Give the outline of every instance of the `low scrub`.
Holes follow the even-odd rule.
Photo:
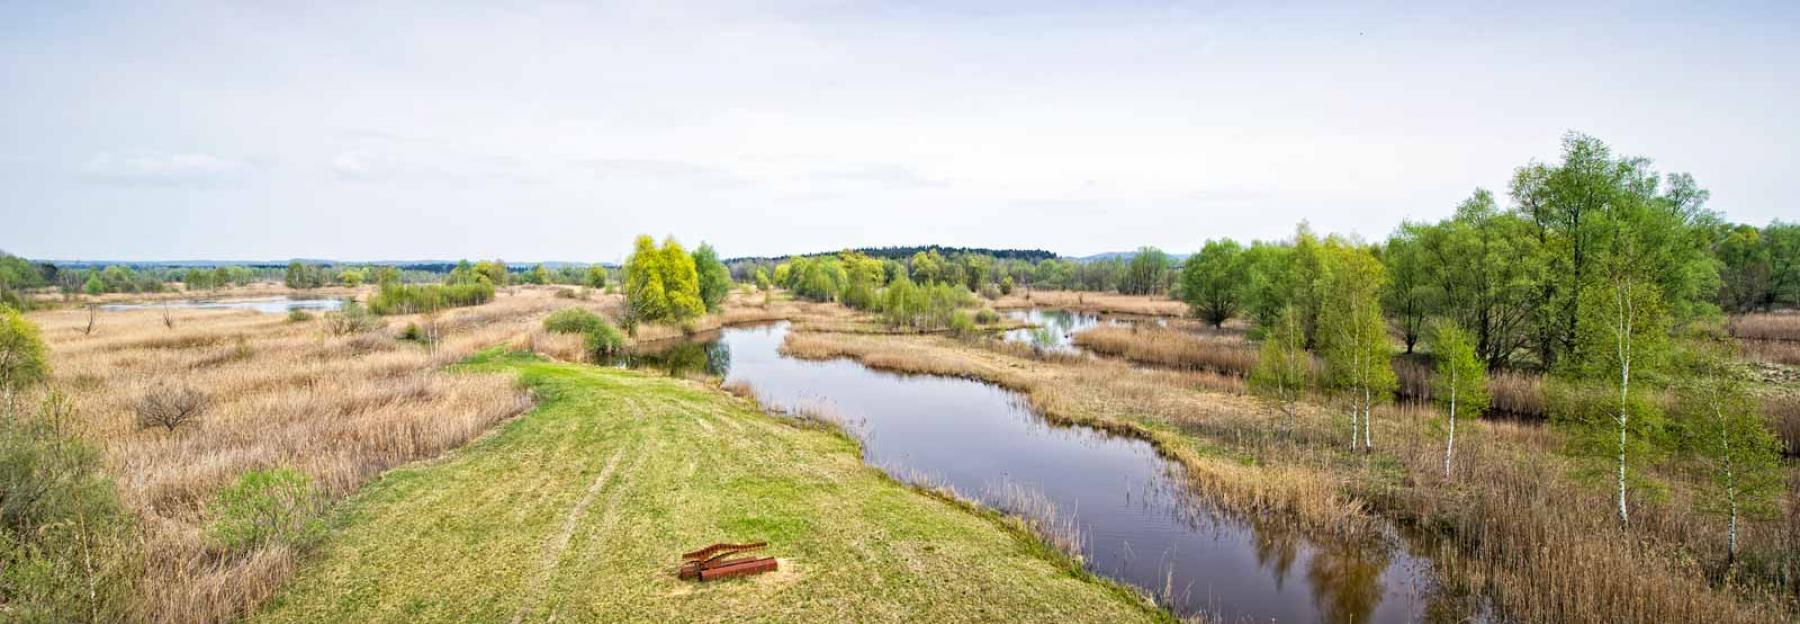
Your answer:
[[[354,301],[346,301],[339,310],[324,314],[324,326],[327,332],[335,336],[342,336],[352,334],[371,332],[381,329],[385,325],[381,320],[370,313],[369,309],[362,306]]]
[[[306,546],[323,534],[324,526],[317,516],[324,500],[310,477],[289,467],[245,472],[231,485],[219,493],[210,510],[212,521],[207,528],[208,535],[220,546],[230,552],[241,552],[255,547],[277,544],[293,546]]]
[[[1745,340],[1779,340],[1800,342],[1800,312],[1790,312],[1751,314],[1734,317],[1729,323],[1728,327],[1732,336]]]
[[[546,331],[561,334],[578,334],[584,337],[585,351],[593,356],[600,357],[614,355],[622,351],[625,345],[625,338],[618,328],[601,316],[581,308],[565,308],[556,311],[546,317],[543,324]]]
[[[383,315],[423,313],[446,308],[471,306],[487,303],[493,299],[495,292],[494,286],[490,283],[477,281],[468,283],[411,285],[395,283],[383,284],[379,292],[369,300],[369,309],[376,314]]]

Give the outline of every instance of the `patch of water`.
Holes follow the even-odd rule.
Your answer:
[[[102,304],[99,309],[109,312],[167,308],[178,309],[197,309],[220,310],[245,309],[270,314],[285,314],[293,310],[318,311],[332,311],[342,308],[344,300],[335,298],[302,299],[283,296],[262,298],[227,300],[173,300],[165,302],[121,304]]]

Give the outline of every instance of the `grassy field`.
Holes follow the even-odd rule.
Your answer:
[[[659,621],[1136,621],[1162,618],[1129,592],[1085,578],[1013,523],[917,492],[862,464],[854,442],[825,430],[787,424],[760,412],[754,404],[697,383],[511,355],[491,355],[468,367],[472,372],[515,372],[537,395],[538,407],[492,436],[438,461],[392,471],[350,499],[331,540],[253,620],[265,622]],[[767,540],[783,567],[778,573],[706,585],[678,581],[672,573],[680,552],[714,542]]]

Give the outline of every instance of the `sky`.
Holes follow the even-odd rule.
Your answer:
[[[110,4],[0,0],[0,250],[35,259],[227,260],[504,258],[509,261],[619,261],[639,232],[713,244],[726,257],[912,244],[1039,248],[1075,256],[1152,246],[1187,253],[1211,238],[1284,238],[1304,219],[1316,230],[1382,238],[1404,219],[1441,219],[1478,186],[1503,192],[1513,169],[1532,160],[1555,160],[1565,132],[1587,132],[1665,172],[1691,172],[1727,219],[1755,224],[1800,218],[1800,174],[1793,157],[1800,140],[1800,3],[1420,3],[954,2],[490,3],[468,2],[137,2]]]

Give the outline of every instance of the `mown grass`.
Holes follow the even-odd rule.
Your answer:
[[[1167,617],[1119,587],[1090,580],[1012,522],[913,491],[860,462],[855,441],[814,426],[791,426],[758,410],[753,403],[686,380],[491,353],[467,367],[471,372],[517,374],[535,393],[538,407],[490,437],[434,463],[392,471],[354,496],[336,523],[335,535],[254,620],[268,622],[356,621],[431,622],[497,621],[619,622],[624,621],[1141,621]],[[680,581],[672,575],[680,553],[714,542],[766,540],[783,568],[777,573],[704,585]]]

